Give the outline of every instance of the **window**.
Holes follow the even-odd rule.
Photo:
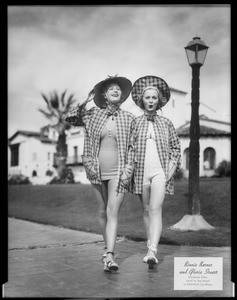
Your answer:
[[[76,163],[78,162],[78,147],[76,146],[74,146],[74,160],[73,158],[75,164]]]
[[[203,164],[204,170],[213,170],[215,167],[215,150],[213,148],[209,147],[204,150],[204,159]]]
[[[189,168],[189,148],[186,148],[184,151],[183,155],[184,167],[187,171]]]
[[[19,144],[15,144],[10,146],[11,154],[11,166],[18,166],[19,164]]]
[[[57,153],[53,153],[53,164],[54,166],[58,166]]]

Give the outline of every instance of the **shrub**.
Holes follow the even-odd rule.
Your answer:
[[[180,179],[184,178],[184,172],[182,168],[179,168],[179,170],[175,172],[174,176],[174,180],[182,180]]]
[[[231,163],[225,160],[224,160],[221,162],[220,163],[215,171],[216,171],[218,177],[230,177],[231,175]]]
[[[50,170],[47,170],[46,172],[46,176],[52,176],[54,172]]]
[[[73,172],[71,168],[67,168],[63,171],[62,178],[58,177],[60,176],[56,176],[48,183],[51,184],[60,184],[71,183],[75,183],[74,176]]]
[[[17,175],[14,175],[10,176],[9,180],[8,178],[8,182],[10,185],[25,184],[31,184],[31,183],[28,177],[25,176],[21,174]]]

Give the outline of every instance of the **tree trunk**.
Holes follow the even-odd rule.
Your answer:
[[[58,171],[58,175],[62,180],[65,173],[66,167],[67,151],[66,136],[65,132],[60,134],[59,135],[56,148],[57,153]]]

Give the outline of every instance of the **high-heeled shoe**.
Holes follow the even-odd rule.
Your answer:
[[[104,265],[104,271],[117,271],[118,269],[119,268],[117,263],[113,260],[108,260],[108,262],[105,258]],[[114,257],[114,252],[107,252],[107,254],[112,254]]]
[[[158,260],[155,255],[157,252],[157,247],[154,245],[150,245],[147,255],[143,258],[143,261],[147,261],[145,262],[149,265],[149,269],[153,269],[156,264],[158,264]]]
[[[148,255],[147,255],[143,258],[143,262],[146,263],[147,263],[147,261]],[[150,244],[150,240],[147,240],[147,247],[149,250]]]

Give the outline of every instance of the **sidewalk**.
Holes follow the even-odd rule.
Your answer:
[[[226,247],[198,247],[159,245],[159,266],[154,270],[148,270],[147,265],[141,261],[146,251],[146,242],[136,242],[123,239],[118,240],[115,251],[116,259],[120,267],[118,272],[110,273],[104,272],[101,260],[103,248],[102,236],[95,234],[46,225],[42,225],[26,221],[9,218],[8,232],[9,236],[8,282],[4,286],[4,297],[61,297],[88,298],[157,297],[232,297],[230,248]],[[174,257],[193,257],[201,257],[223,257],[223,291],[197,290],[174,290]]]

